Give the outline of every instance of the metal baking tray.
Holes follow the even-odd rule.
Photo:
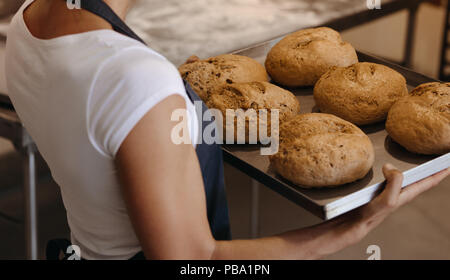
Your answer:
[[[404,178],[403,187],[407,186],[438,172],[450,166],[450,153],[442,156],[429,156],[417,155],[409,152],[396,143],[388,135],[382,122],[374,125],[362,126],[361,128],[370,138],[374,145],[376,158],[373,168],[366,177],[356,182],[332,188],[308,189],[296,185],[277,175],[271,167],[267,156],[260,155],[260,147],[245,145],[227,145],[223,147],[225,161],[247,174],[251,177],[293,202],[306,209],[324,220],[328,220],[359,207],[369,202],[382,190],[385,180],[381,170],[384,163],[391,163],[403,172]],[[372,62],[386,65],[396,70],[406,77],[409,90],[423,83],[437,81],[387,61],[358,51],[359,61]],[[301,104],[301,113],[319,112],[313,98],[313,87],[292,89],[286,88],[296,95]],[[279,39],[265,43],[233,53],[252,57],[263,64],[268,51]]]

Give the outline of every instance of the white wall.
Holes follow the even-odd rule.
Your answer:
[[[361,50],[369,52],[397,61],[402,60],[406,33],[408,12],[403,11],[374,22],[357,27],[343,33],[343,37],[357,48]],[[445,13],[445,9],[428,4],[422,4],[418,12],[418,16],[416,24],[416,36],[414,44],[414,49],[413,66],[415,70],[429,76],[437,78],[439,69],[441,44]]]

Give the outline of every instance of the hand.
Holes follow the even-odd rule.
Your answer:
[[[360,212],[363,223],[363,233],[364,235],[381,223],[384,219],[397,209],[411,201],[419,195],[437,185],[446,177],[450,174],[450,168],[449,168],[418,182],[414,183],[403,189],[402,188],[403,177],[402,173],[390,164],[386,164],[383,168],[383,173],[387,181],[384,191],[370,203],[360,209]]]

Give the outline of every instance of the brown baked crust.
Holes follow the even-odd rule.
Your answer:
[[[206,102],[208,107],[220,110],[224,118],[223,120],[224,136],[226,132],[226,110],[231,109],[235,110],[242,109],[245,111],[249,109],[254,109],[259,117],[258,110],[263,109],[268,109],[267,122],[261,122],[267,126],[268,136],[270,136],[271,122],[270,110],[279,109],[279,117],[280,123],[297,115],[300,111],[300,104],[296,97],[290,92],[275,85],[265,82],[251,82],[249,83],[236,83],[223,87],[222,89],[211,94]],[[237,138],[238,123],[236,118],[234,122],[228,129],[233,129],[235,141]],[[246,138],[247,144],[249,139],[249,120],[247,119],[245,124]],[[262,120],[258,118],[257,126]]]
[[[435,82],[423,84],[419,86],[411,92],[409,96],[403,98],[393,105],[389,112],[386,124],[386,129],[391,137],[398,143],[410,151],[414,153],[431,155],[436,154],[444,154],[450,152],[450,83],[443,83]]]
[[[314,97],[316,104],[321,112],[332,114],[358,125],[367,125],[385,120],[389,111],[393,104],[401,98],[408,95],[408,91],[405,78],[398,72],[388,67],[379,64],[363,62],[365,63],[357,63],[348,67],[334,67],[321,77],[314,87]]]
[[[226,54],[201,60],[194,56],[190,57],[187,62],[179,67],[179,71],[183,79],[189,82],[191,86],[203,101],[206,101],[209,95],[225,85],[230,84],[257,81],[268,81],[268,76],[263,66],[254,59],[245,56]]]
[[[366,176],[373,166],[374,160],[374,149],[369,137],[362,132],[359,128],[349,122],[332,115],[320,113],[312,113],[298,115],[280,126],[280,144],[278,153],[270,157],[271,164],[276,172],[288,180],[303,187],[312,188],[337,186],[355,181]]]
[[[292,87],[301,86],[309,86],[314,85],[321,76],[333,66],[345,67],[357,63],[358,59],[355,49],[350,44],[343,41],[339,33],[327,27],[321,27],[319,28],[301,30],[287,36],[272,48],[267,57],[265,64],[267,70],[273,80],[279,84]]]

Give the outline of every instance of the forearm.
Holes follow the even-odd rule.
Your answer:
[[[221,241],[216,242],[216,246],[211,258],[216,260],[219,259],[319,259],[336,252],[359,241],[365,234],[367,230],[363,222],[359,219],[342,217],[313,227],[296,230],[270,237],[251,240]]]

